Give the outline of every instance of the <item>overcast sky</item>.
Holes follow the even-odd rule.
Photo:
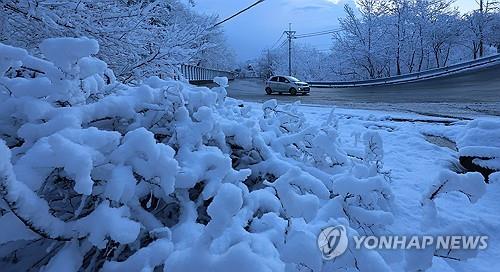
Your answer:
[[[343,6],[347,3],[352,4],[354,0],[267,0],[252,9],[229,21],[223,25],[229,44],[236,53],[239,61],[243,61],[257,57],[262,51],[272,46],[288,26],[288,23],[292,23],[292,28],[299,34],[333,29],[338,26],[338,18],[344,15]],[[206,14],[217,14],[221,19],[227,17],[257,1],[255,0],[195,0],[196,4],[195,9]],[[315,46],[321,50],[329,48],[330,36],[326,35],[302,40],[301,41]],[[456,4],[462,12],[475,8],[475,0],[457,0]]]

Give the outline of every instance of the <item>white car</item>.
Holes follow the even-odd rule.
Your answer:
[[[310,93],[310,88],[308,83],[300,81],[299,79],[289,76],[274,76],[266,81],[266,86],[265,90],[268,95],[274,93],[278,93],[280,94],[285,93],[289,93],[292,95],[297,95],[297,93],[301,93],[304,95]]]

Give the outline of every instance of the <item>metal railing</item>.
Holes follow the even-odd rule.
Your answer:
[[[191,65],[181,65],[180,71],[185,78],[190,82],[210,82],[216,77],[226,77],[230,80],[235,80],[237,73],[229,71],[220,70],[207,68]]]
[[[308,82],[311,86],[316,87],[347,88],[345,87],[359,87],[374,86],[406,83],[423,80],[440,77],[460,72],[460,71],[467,70],[474,68],[479,68],[484,66],[488,66],[493,64],[500,63],[500,54],[498,54],[466,62],[452,65],[440,68],[433,69],[420,72],[384,78],[367,80],[351,81],[327,82],[313,82],[315,81]]]

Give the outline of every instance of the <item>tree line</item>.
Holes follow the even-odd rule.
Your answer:
[[[451,64],[478,58],[497,52],[500,45],[500,27],[499,2],[490,0],[477,0],[477,9],[463,15],[453,6],[454,0],[357,0],[355,7],[345,4],[345,16],[339,19],[339,32],[333,34],[331,48],[327,53],[308,45],[295,43],[292,53],[293,74],[306,80],[344,80],[371,79],[399,75],[447,66]],[[265,77],[277,73],[287,73],[287,48],[283,47],[265,53],[252,64],[260,76]]]

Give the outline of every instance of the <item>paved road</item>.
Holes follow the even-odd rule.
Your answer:
[[[264,91],[264,81],[256,79],[239,79],[231,82],[227,90],[229,96],[246,101],[261,102],[274,98],[287,103],[299,100],[304,104],[318,104],[360,108],[392,110],[402,110],[434,115],[445,115],[449,114],[456,116],[500,115],[500,64],[478,70],[470,71],[445,77],[418,82],[395,85],[370,87],[342,88],[312,88],[310,96],[302,96],[280,95],[266,95]]]

